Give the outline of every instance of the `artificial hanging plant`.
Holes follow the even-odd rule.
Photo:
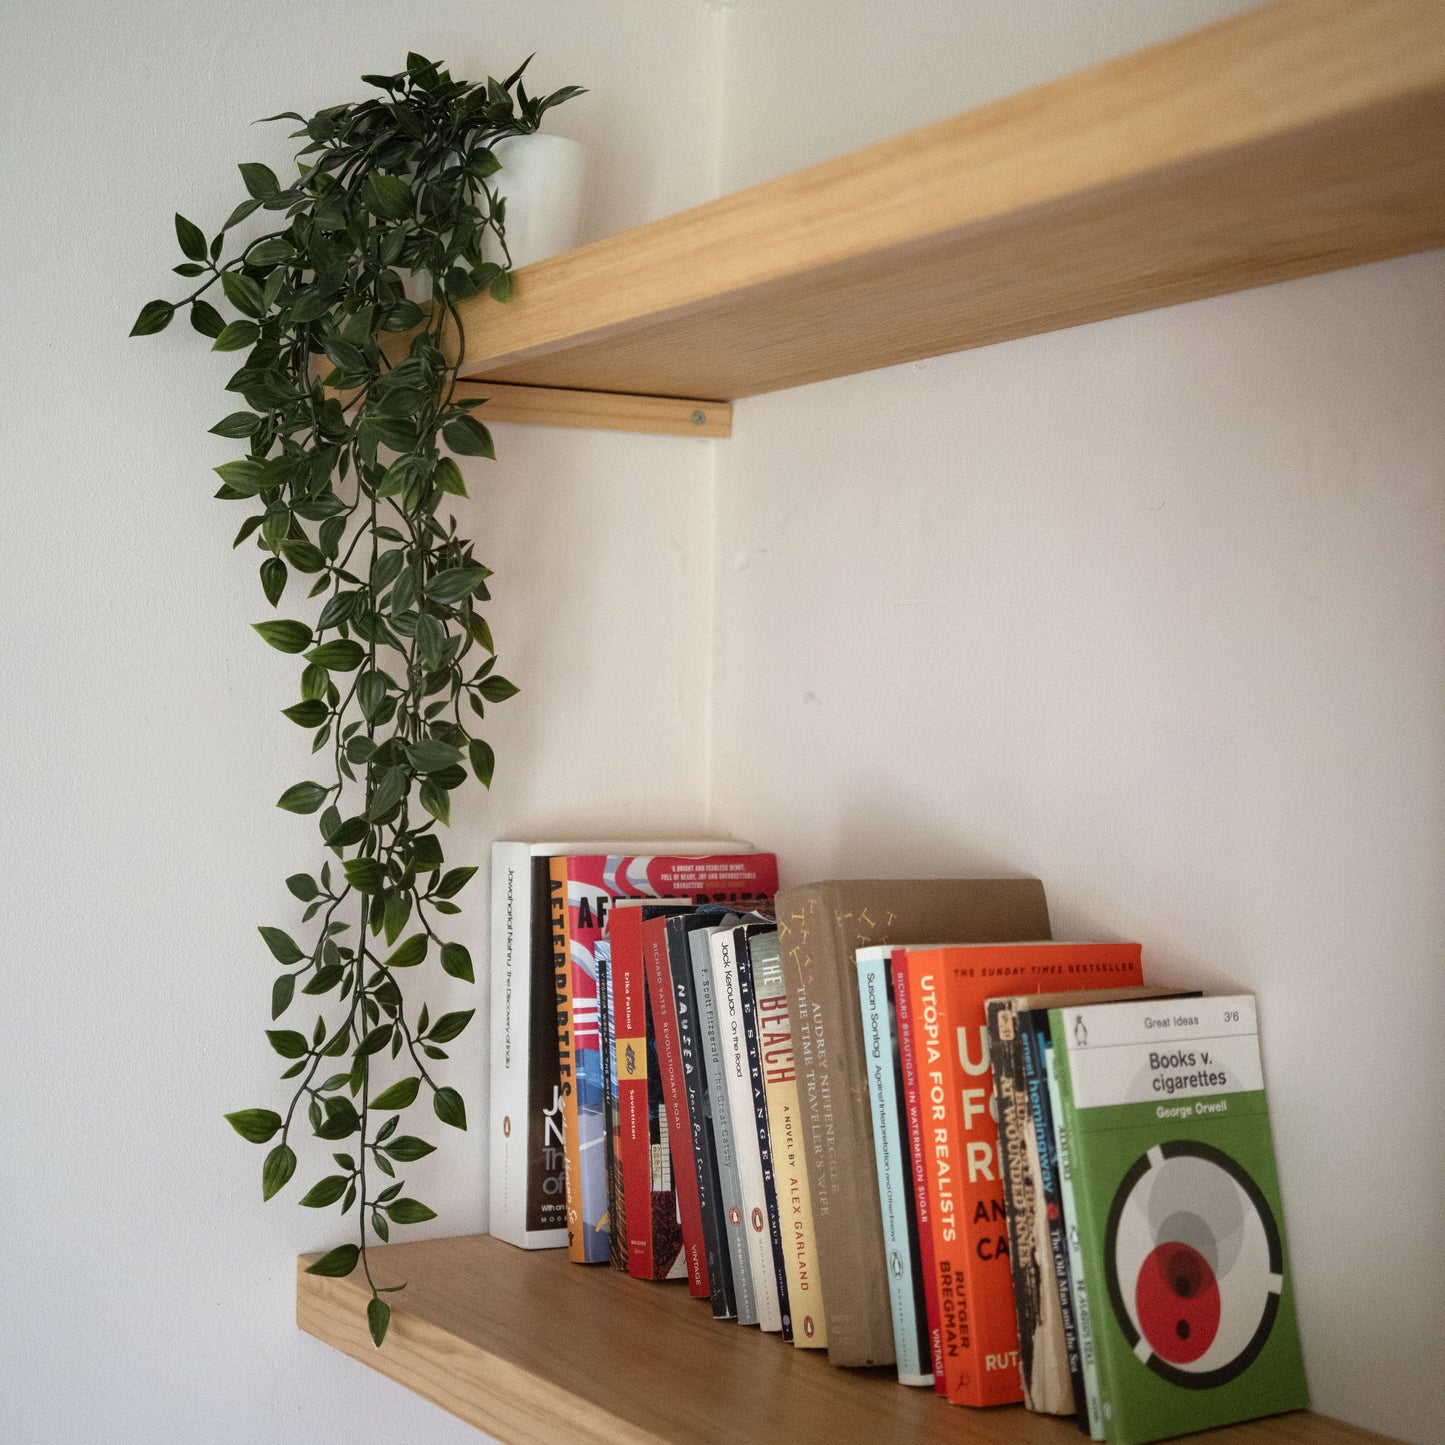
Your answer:
[[[456,303],[483,290],[506,300],[509,271],[481,256],[488,231],[505,247],[505,204],[494,188],[496,140],[535,131],[544,112],[580,90],[528,96],[519,69],[504,82],[463,83],[415,53],[399,75],[362,77],[380,96],[291,119],[301,123],[296,177],[285,184],[264,164],[239,166],[248,195],[212,239],[181,214],[174,221],[184,260],[174,272],[199,284],[179,302],[153,300],[142,309],[131,334],[160,332],[181,308],[216,351],[249,351],[227,388],[246,402],[210,430],[247,444],[247,455],[218,467],[221,497],[250,507],[234,543],[259,546],[261,590],[275,608],[290,589],[318,600],[312,616],[259,621],[254,628],[274,649],[303,658],[299,698],[283,715],[312,734],[321,776],[287,787],[277,806],[317,817],[327,860],[285,880],[310,929],[299,940],[277,926],[259,930],[281,971],[272,988],[269,1040],[295,1087],[285,1113],[250,1107],[226,1116],[245,1140],[272,1145],[262,1167],[262,1197],[276,1196],[295,1174],[302,1119],[333,1161],[299,1203],[355,1212],[355,1240],[332,1249],[308,1268],[336,1277],[362,1267],[369,1286],[368,1327],[379,1348],[391,1313],[369,1270],[367,1242],[435,1212],[407,1194],[396,1170],[432,1152],[435,1145],[400,1128],[404,1111],[427,1099],[442,1124],[466,1128],[464,1101],[436,1072],[473,1010],[431,1016],[410,971],[431,961],[456,979],[474,981],[468,949],[443,935],[474,866],[448,866],[440,830],[468,773],[489,787],[495,760],[476,723],[518,689],[496,671],[494,641],[481,610],[491,573],[442,507],[467,491],[454,455],[493,457],[492,440],[454,384],[464,340]],[[286,224],[246,240],[223,262],[228,233],[257,211],[278,213]],[[404,272],[431,278],[432,302],[424,309],[405,295]],[[291,1028],[279,1022],[305,1001],[321,1011]],[[240,313],[229,323],[206,293]]]

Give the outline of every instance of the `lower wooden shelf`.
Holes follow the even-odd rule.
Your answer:
[[[1082,1438],[1071,1423],[1033,1415],[1016,1406],[982,1411],[950,1406],[932,1394],[898,1385],[889,1372],[834,1370],[820,1352],[797,1350],[760,1331],[714,1322],[705,1304],[689,1298],[684,1285],[635,1282],[606,1267],[572,1266],[561,1251],[524,1252],[483,1234],[385,1246],[370,1252],[377,1284],[408,1283],[404,1292],[390,1295],[393,1322],[382,1350],[372,1347],[364,1317],[368,1293],[360,1275],[330,1280],[303,1273],[313,1254],[298,1262],[297,1319],[299,1327],[510,1445],[546,1442],[684,1442],[762,1445],[826,1440],[837,1445],[974,1441],[984,1445],[1077,1445]],[[1362,1445],[1387,1439],[1310,1412],[1297,1412],[1197,1436],[1211,1445]]]

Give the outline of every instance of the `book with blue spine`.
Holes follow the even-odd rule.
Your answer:
[[[918,1229],[907,1124],[898,1082],[898,1046],[891,963],[892,945],[872,945],[856,950],[865,1062],[872,1119],[898,1377],[902,1384],[931,1387],[934,1383],[931,1343],[917,1235]]]

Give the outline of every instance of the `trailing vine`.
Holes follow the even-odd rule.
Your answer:
[[[368,1329],[379,1348],[391,1311],[369,1270],[368,1241],[436,1214],[406,1189],[396,1170],[433,1152],[432,1142],[399,1130],[403,1111],[425,1099],[441,1124],[466,1129],[464,1101],[435,1071],[474,1015],[470,1008],[433,1017],[403,989],[408,971],[433,958],[450,977],[474,981],[468,948],[442,934],[475,867],[447,865],[438,825],[450,825],[452,795],[471,775],[490,787],[495,757],[476,724],[518,689],[497,671],[494,641],[482,611],[490,575],[442,505],[467,491],[455,455],[493,458],[492,438],[455,387],[464,334],[457,303],[485,289],[501,301],[510,294],[504,201],[494,189],[496,140],[536,130],[544,112],[580,90],[528,96],[519,69],[504,82],[463,83],[415,53],[399,75],[362,77],[381,96],[290,119],[300,123],[296,178],[285,185],[265,164],[240,165],[247,196],[212,239],[179,213],[174,227],[184,259],[174,272],[199,284],[179,302],[149,301],[131,334],[161,332],[181,309],[216,351],[249,351],[227,388],[246,402],[210,430],[248,444],[246,456],[221,465],[218,497],[250,505],[233,546],[255,541],[263,595],[276,608],[293,582],[322,603],[312,622],[283,617],[253,624],[268,645],[304,659],[299,698],[283,715],[311,733],[323,776],[287,787],[277,806],[316,818],[328,857],[317,870],[285,879],[309,928],[300,941],[278,926],[258,930],[278,966],[270,1009],[276,1023],[304,998],[320,1008],[313,1025],[266,1030],[295,1087],[285,1112],[251,1107],[225,1116],[243,1139],[271,1146],[262,1165],[262,1197],[278,1195],[299,1167],[294,1145],[305,1128],[330,1151],[333,1165],[300,1199],[301,1206],[355,1211],[355,1236],[308,1266],[313,1274],[344,1277],[360,1266],[370,1289]],[[256,211],[281,213],[286,224],[244,241],[224,263],[228,234]],[[404,273],[429,278],[433,299],[425,308],[406,296]],[[483,238],[491,232],[505,261],[483,259]],[[207,293],[240,314],[228,322]]]

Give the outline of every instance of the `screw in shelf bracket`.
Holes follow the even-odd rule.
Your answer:
[[[691,415],[692,424],[696,426],[700,426],[704,424],[706,420],[706,415],[704,411],[700,410],[694,410]]]

